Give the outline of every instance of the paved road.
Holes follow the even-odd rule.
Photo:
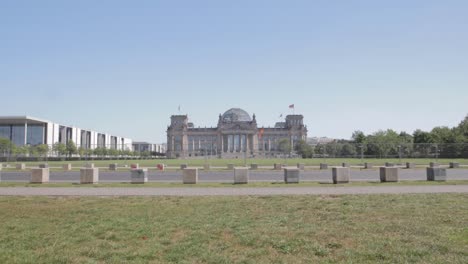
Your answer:
[[[199,173],[199,182],[220,182],[233,183],[233,171],[205,171],[201,170]],[[181,171],[150,171],[148,178],[150,182],[182,182]],[[255,182],[262,182],[260,181],[270,182],[283,181],[283,171],[250,171],[250,181]],[[301,181],[331,182],[331,170],[308,170],[306,171],[301,171]],[[110,171],[100,171],[99,181],[104,182],[130,182],[130,172],[126,171],[108,172]],[[351,172],[351,181],[379,181],[379,170],[365,170],[353,169]],[[79,172],[75,171],[69,172],[50,172],[50,182],[79,182],[80,178]],[[400,169],[400,180],[426,180],[426,171],[423,169]],[[26,182],[30,181],[30,173],[26,171],[22,172],[9,172],[3,171],[1,174],[1,181],[7,181]],[[464,169],[447,169],[447,176],[448,180],[468,180],[468,170]]]
[[[271,188],[267,187],[261,188],[250,187],[234,188],[207,188],[199,187],[177,188],[111,188],[65,187],[67,188],[53,187],[46,188],[40,187],[4,187],[0,188],[0,196],[234,196],[257,195],[324,195],[365,194],[397,194],[420,193],[468,193],[468,185],[441,185],[439,186],[425,185],[423,186],[376,186],[354,187],[281,187]]]

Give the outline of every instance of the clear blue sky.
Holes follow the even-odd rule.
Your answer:
[[[388,128],[411,133],[418,128],[428,130],[435,126],[456,126],[468,112],[468,1],[435,0],[408,1],[404,0],[382,1],[218,1],[15,1],[0,1],[0,67],[1,115],[29,115],[61,123],[158,143],[165,142],[170,115],[178,113],[178,106],[198,126],[216,126],[219,114],[232,107],[239,107],[256,114],[258,123],[265,126],[274,125],[280,114],[289,114],[288,105],[295,104],[296,113],[303,114],[311,136],[324,136],[349,139],[353,131],[360,130],[369,133]]]

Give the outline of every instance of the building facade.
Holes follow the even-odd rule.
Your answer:
[[[98,132],[86,129],[63,125],[44,120],[26,116],[4,116],[0,118],[0,137],[9,139],[13,143],[18,146],[28,145],[33,146],[44,144],[51,146],[57,143],[61,143],[65,144],[71,140],[78,148],[93,149],[98,147],[102,148],[124,150],[131,150],[132,146],[132,139],[117,136],[107,133]]]
[[[163,154],[167,153],[166,152],[166,148],[165,144],[155,144],[147,142],[138,142],[134,141],[132,144],[133,148],[133,151],[138,152],[153,152]]]
[[[307,129],[303,122],[303,115],[287,115],[284,122],[277,122],[274,127],[258,127],[255,114],[251,117],[246,111],[238,108],[233,108],[219,115],[217,127],[207,128],[195,128],[193,124],[189,122],[187,115],[175,115],[171,116],[171,123],[168,127],[167,132],[167,150],[166,154],[168,158],[185,158],[201,156],[215,156],[221,158],[262,157],[276,156],[280,153],[278,148],[280,140],[287,139],[293,147],[298,140],[307,140]]]

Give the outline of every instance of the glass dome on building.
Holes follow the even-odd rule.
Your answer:
[[[245,110],[238,108],[232,108],[228,110],[222,115],[222,118],[223,122],[248,122],[252,121],[251,117],[250,116]]]

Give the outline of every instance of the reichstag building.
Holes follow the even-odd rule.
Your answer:
[[[167,157],[172,158],[185,158],[205,156],[215,156],[221,158],[241,158],[247,155],[249,157],[266,157],[273,156],[278,154],[278,143],[283,139],[288,139],[293,147],[298,140],[306,140],[307,136],[307,128],[303,125],[303,115],[287,115],[284,122],[277,122],[274,127],[258,127],[255,114],[251,116],[244,110],[237,108],[233,108],[228,110],[223,114],[219,116],[217,127],[205,128],[195,128],[194,124],[188,121],[188,115],[175,115],[171,116],[171,123],[167,130]]]

